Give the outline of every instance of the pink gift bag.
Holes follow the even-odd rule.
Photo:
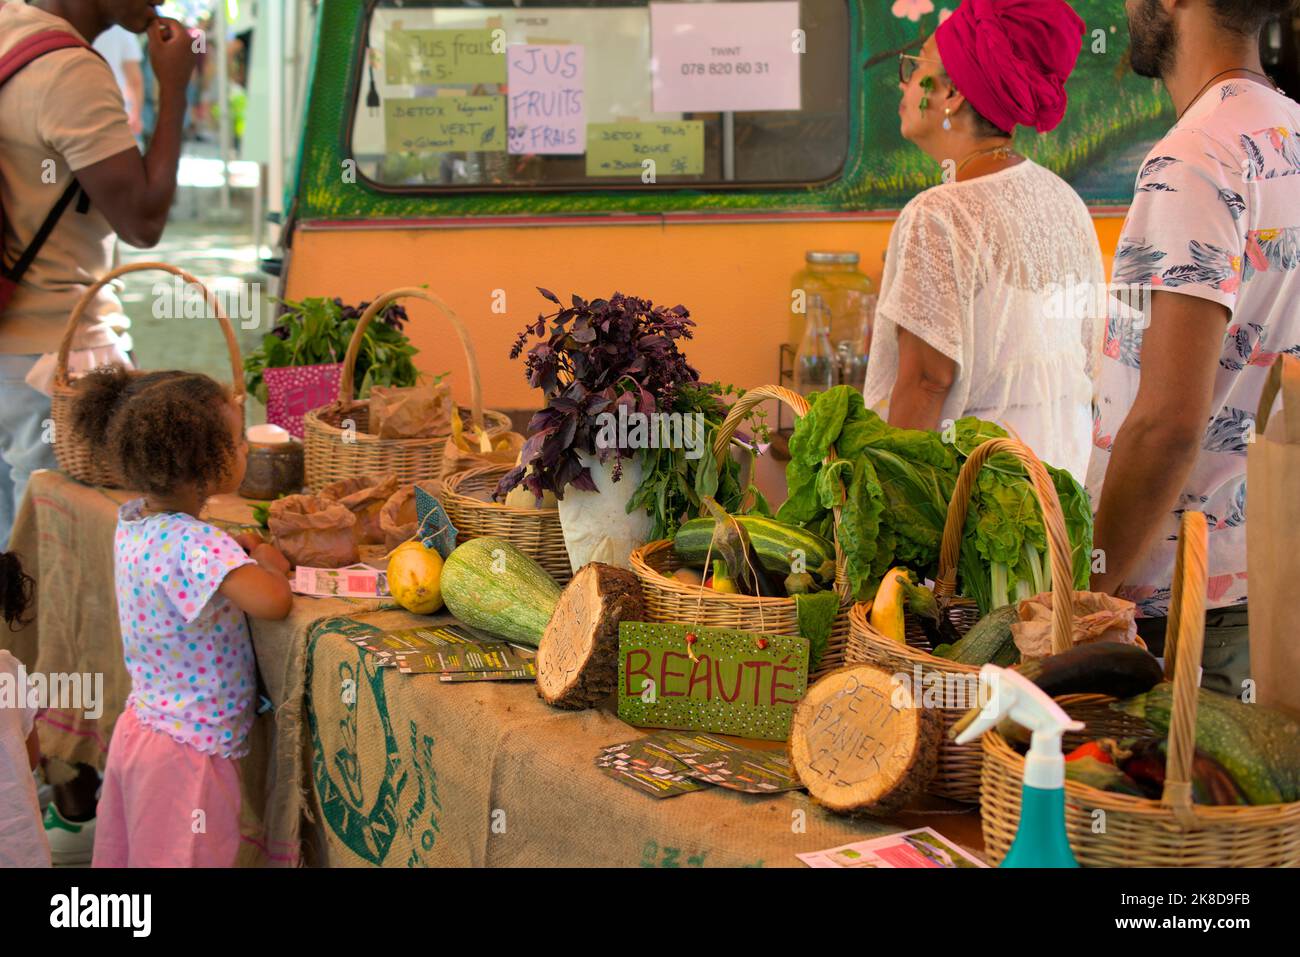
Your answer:
[[[267,421],[285,429],[300,441],[304,437],[303,416],[309,411],[326,405],[338,399],[343,365],[338,363],[274,368],[264,369],[263,376],[268,396]]]

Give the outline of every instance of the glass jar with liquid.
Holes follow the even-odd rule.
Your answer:
[[[802,395],[807,395],[813,392],[824,392],[836,384],[838,380],[838,364],[828,334],[830,314],[829,309],[819,295],[813,294],[808,299],[804,333],[795,357],[794,370],[794,389]]]
[[[828,336],[833,348],[844,342],[852,345],[859,332],[867,298],[873,294],[873,282],[858,269],[859,257],[857,252],[837,251],[808,251],[806,255],[806,266],[792,279],[791,313],[787,341],[793,345],[803,342],[806,312],[800,311],[814,295],[819,296],[829,311]]]

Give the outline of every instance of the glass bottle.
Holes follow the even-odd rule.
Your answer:
[[[813,295],[819,295],[829,310],[828,334],[834,347],[843,342],[851,342],[858,329],[861,301],[873,291],[872,280],[858,270],[859,256],[856,252],[834,251],[808,251],[805,256],[806,265],[792,280],[791,312],[787,342],[794,344],[802,341],[804,333],[804,315],[798,308]]]
[[[874,293],[862,297],[859,304],[859,319],[857,331],[853,338],[839,345],[841,361],[840,372],[840,383],[851,386],[860,392],[864,387],[869,356],[877,297]]]
[[[836,383],[836,361],[829,337],[830,312],[821,296],[814,293],[808,297],[806,320],[803,337],[795,358],[794,369],[794,386],[796,391],[804,395],[814,392],[824,392]]]

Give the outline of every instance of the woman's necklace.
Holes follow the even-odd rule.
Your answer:
[[[1245,73],[1265,80],[1274,91],[1283,92],[1271,78],[1265,74],[1248,68],[1237,67],[1228,69],[1216,74],[1207,81],[1178,116],[1179,121],[1191,109],[1216,81],[1230,73]]]
[[[1003,160],[1009,159],[1015,153],[1010,144],[1004,144],[994,147],[975,151],[969,154],[959,162],[956,168],[956,172],[960,173],[965,166],[973,160],[984,155],[992,156],[998,159]]]

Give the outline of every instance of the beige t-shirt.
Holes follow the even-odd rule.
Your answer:
[[[77,171],[136,146],[118,87],[108,64],[89,50],[70,49],[49,53],[27,66],[0,89],[0,191],[6,222],[3,239],[5,262],[10,264],[28,244]],[[89,286],[111,269],[115,236],[107,219],[94,205],[83,215],[74,206],[67,209],[0,317],[0,353],[34,354],[56,351],[73,306]],[[76,34],[70,22],[16,0],[0,0],[0,56],[24,38],[43,30],[57,29]],[[88,309],[73,347],[84,348],[108,345],[114,340],[112,326],[121,322],[122,307],[111,288],[105,287]]]

